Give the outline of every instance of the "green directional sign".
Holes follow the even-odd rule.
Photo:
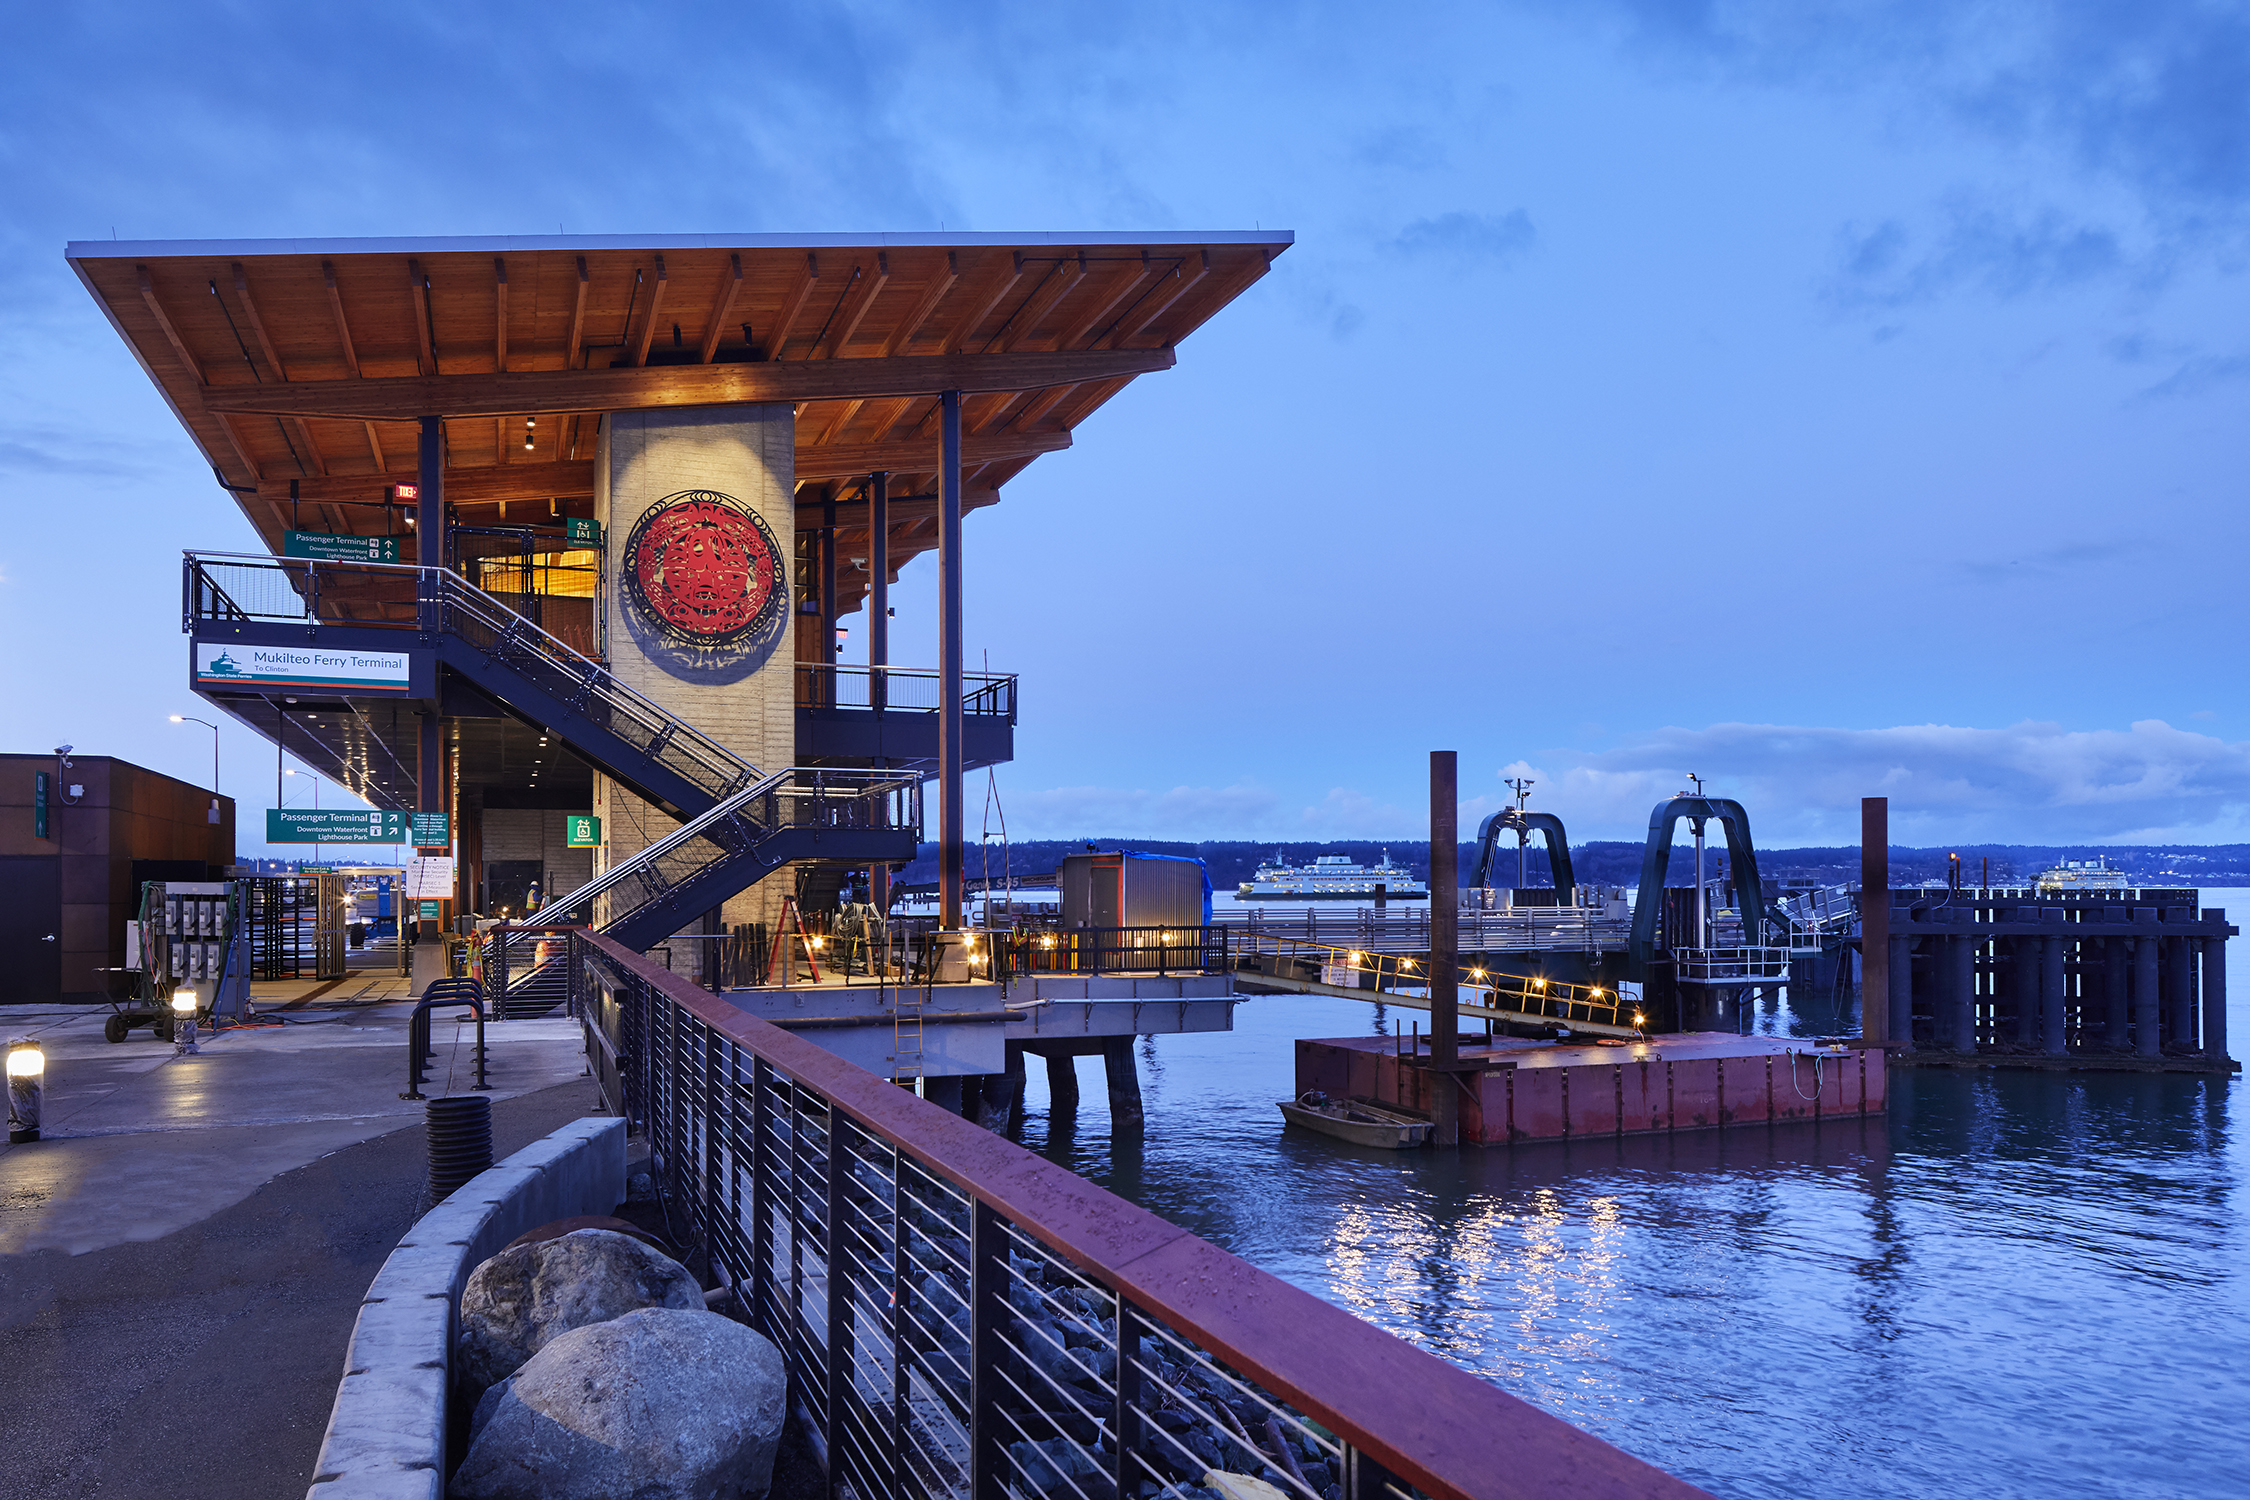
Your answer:
[[[328,561],[394,563],[400,561],[397,538],[299,531],[291,530],[284,533],[284,557]]]
[[[404,844],[408,839],[409,815],[403,812],[368,810],[270,809],[266,813],[266,842],[271,843],[329,843]]]
[[[566,848],[590,848],[599,847],[601,843],[601,820],[597,815],[566,815]]]
[[[444,811],[418,812],[412,814],[412,843],[419,848],[437,848],[450,846],[449,815]]]
[[[572,547],[600,547],[602,540],[600,522],[591,518],[570,517],[565,519],[566,540]]]

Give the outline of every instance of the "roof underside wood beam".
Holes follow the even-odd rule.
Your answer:
[[[953,389],[967,393],[1016,392],[1123,378],[1170,368],[1176,359],[1169,349],[973,355],[951,355],[714,365],[676,365],[563,372],[549,371],[206,387],[206,404],[214,411],[407,422],[433,412],[455,417],[585,412],[742,403],[867,399],[891,396],[929,396]]]
[[[743,285],[743,271],[740,253],[730,254],[730,271],[723,275],[706,323],[705,334],[699,350],[699,363],[710,364],[714,358],[730,313]]]

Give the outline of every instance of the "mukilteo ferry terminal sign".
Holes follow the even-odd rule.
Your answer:
[[[621,572],[626,616],[642,646],[678,675],[714,682],[734,681],[756,669],[780,639],[789,616],[786,561],[771,531],[751,507],[730,495],[710,490],[687,490],[667,496],[649,508],[632,527],[623,546]]]
[[[409,692],[411,684],[411,654],[404,652],[372,652],[332,648],[264,646],[237,642],[223,644],[199,642],[195,644],[194,677],[196,686],[315,688],[349,692]]]

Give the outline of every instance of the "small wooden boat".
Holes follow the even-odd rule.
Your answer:
[[[1378,1149],[1409,1149],[1425,1145],[1434,1126],[1430,1120],[1415,1113],[1363,1099],[1336,1101],[1315,1089],[1297,1099],[1277,1102],[1286,1122],[1322,1133],[1353,1144]]]

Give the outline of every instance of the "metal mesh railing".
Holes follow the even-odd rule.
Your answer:
[[[1290,1500],[1553,1495],[1684,1497],[1701,1493],[1385,1332],[1293,1288],[1065,1171],[784,1031],[737,1011],[598,934],[572,936],[573,990],[605,1096],[648,1141],[659,1187],[719,1279],[734,1290],[727,1309],[774,1340],[788,1363],[794,1409],[835,1491],[870,1500],[1201,1500],[1204,1493],[1245,1494],[1254,1479]]]
[[[859,666],[844,664],[799,663],[796,668],[796,703],[801,706],[866,710],[875,709],[907,713],[937,711],[942,705],[939,674],[931,669]],[[1002,717],[1013,723],[1016,717],[1017,679],[1013,674],[964,673],[962,708],[968,716]]]

